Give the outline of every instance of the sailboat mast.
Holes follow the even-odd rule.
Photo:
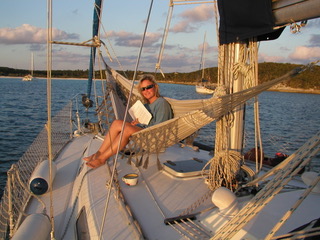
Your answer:
[[[206,37],[206,33],[205,31],[203,44],[201,58],[200,69],[202,69],[202,74],[201,78],[204,79],[204,74],[205,58],[205,47]]]
[[[99,31],[100,23],[102,0],[95,0],[94,10],[93,17],[93,22],[92,39],[96,38],[97,36],[99,39]],[[88,78],[87,93],[87,98],[90,99],[91,94],[92,82],[94,75],[94,68],[96,52],[96,47],[91,47],[90,59],[89,68]]]
[[[35,54],[31,53],[31,74],[33,77],[34,63],[34,55]]]
[[[205,44],[206,40],[206,33],[205,31],[203,46],[203,53],[202,68],[202,78],[204,78],[204,74],[205,64],[205,55],[206,51],[205,46],[206,48]]]
[[[233,110],[234,120],[233,124],[230,128],[230,149],[233,150],[237,151],[242,154],[244,131],[245,117],[244,113],[245,109],[245,105],[241,105],[235,109]],[[238,80],[232,81],[233,83],[230,87],[230,93],[233,92],[238,92],[244,89],[244,76],[239,76]],[[240,47],[240,45],[244,43],[237,43],[235,44],[234,53],[234,63],[241,63]]]

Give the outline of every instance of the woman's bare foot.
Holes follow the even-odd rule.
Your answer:
[[[95,153],[87,157],[84,157],[83,160],[87,162],[89,162],[98,157],[99,153],[98,155],[98,152]]]
[[[91,160],[93,156],[91,155],[92,156],[84,157],[83,160],[87,162],[91,161]]]
[[[105,164],[105,161],[100,161],[102,160],[95,158],[97,159],[92,159],[88,162],[86,164],[88,167],[93,168],[97,168]]]

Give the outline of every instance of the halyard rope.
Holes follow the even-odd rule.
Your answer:
[[[52,114],[51,106],[52,96],[51,98],[52,93],[51,86],[52,78],[51,80],[52,74],[52,43],[51,43],[53,35],[52,24],[52,0],[48,0],[47,3],[47,59],[47,122],[46,126],[47,132],[48,156],[49,164],[49,184],[50,206],[50,215],[51,231],[50,236],[51,234],[51,239],[55,239],[54,234],[55,229],[54,222],[53,196],[52,189],[53,178],[52,173],[53,154],[52,145],[52,118],[51,114]]]

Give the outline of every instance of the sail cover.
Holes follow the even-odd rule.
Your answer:
[[[272,0],[218,0],[218,5],[220,17],[219,36],[220,34],[220,44],[228,44],[228,43],[241,41],[253,37],[257,37],[257,41],[268,40],[272,40],[278,38],[282,32],[284,28],[281,28],[277,30],[272,30],[275,25],[273,16],[272,11]]]

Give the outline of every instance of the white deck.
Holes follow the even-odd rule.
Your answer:
[[[117,165],[118,179],[125,201],[116,199],[115,188],[112,188],[109,204],[106,212],[106,205],[110,175],[110,168],[105,165],[96,169],[92,170],[85,165],[83,159],[83,152],[86,156],[95,152],[101,144],[101,140],[93,138],[93,134],[76,138],[64,149],[56,161],[57,171],[53,186],[53,205],[55,217],[55,239],[76,239],[75,229],[76,220],[83,208],[86,213],[86,220],[89,230],[81,229],[83,236],[90,235],[91,239],[98,239],[101,227],[103,225],[102,239],[137,239],[142,238],[134,226],[130,211],[141,227],[144,237],[148,239],[185,239],[180,233],[170,226],[164,224],[165,219],[179,216],[209,191],[202,176],[181,178],[175,177],[163,170],[157,170],[156,156],[150,157],[148,169],[138,168],[132,164],[128,166],[126,158],[119,158]],[[299,195],[293,192],[280,195],[270,204],[250,223],[237,236],[243,235],[247,231],[251,231],[248,239],[261,238],[276,221],[275,215],[285,211]],[[320,209],[315,205],[320,198],[319,194],[311,194],[308,198],[302,209],[295,213],[296,217],[287,222],[281,233],[285,233],[320,216]],[[208,160],[212,157],[205,151],[197,152],[188,147],[184,148],[174,145],[159,156],[162,163],[169,160],[173,162],[189,160],[194,162],[193,158]],[[207,228],[203,227],[208,232],[212,234],[218,230],[227,220],[219,215],[216,208],[197,215],[195,223],[208,225],[208,222],[212,221]],[[128,186],[121,180],[124,175],[133,172],[139,174],[138,184],[134,186]],[[37,201],[32,201],[28,208],[28,213],[41,212],[41,208]],[[196,212],[213,207],[210,196],[200,207],[191,211]],[[47,211],[49,214],[49,193],[41,196],[47,207]],[[106,221],[102,224],[103,215],[106,214]],[[83,150],[87,148],[87,153]]]

